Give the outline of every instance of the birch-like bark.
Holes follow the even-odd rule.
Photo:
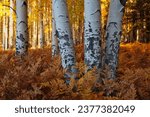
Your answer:
[[[2,46],[4,51],[5,49],[5,45],[6,33],[6,27],[5,22],[6,22],[5,18],[6,16],[4,14],[3,19],[3,35]]]
[[[76,68],[75,70],[74,68],[76,60],[75,57],[75,53],[73,43],[71,32],[71,28],[70,27],[68,14],[67,9],[66,0],[53,0],[54,4],[53,3],[54,7],[54,13],[56,24],[56,34],[58,38],[59,43],[59,47],[62,60],[62,64],[63,68],[67,70],[66,74],[63,76],[67,79],[71,78],[72,77],[76,78],[76,76],[71,75],[77,72]],[[66,80],[67,85],[68,84],[68,80]]]
[[[3,42],[2,38],[3,40],[3,16],[2,19],[0,23],[0,35],[1,33],[0,38],[1,38],[0,43],[0,49],[2,49],[2,44]]]
[[[9,17],[8,16],[4,17],[6,18],[5,22],[6,20],[5,24],[6,28],[5,26],[6,30],[5,28],[6,32],[5,45],[5,50],[9,49],[8,48],[8,44],[9,34]]]
[[[3,17],[3,50],[7,50],[8,48],[8,16],[7,18],[6,13]]]
[[[10,0],[10,8],[11,6],[10,11],[9,24],[9,48],[10,50],[13,46],[13,12],[15,12],[11,9],[14,8],[13,0]]]
[[[28,29],[27,14],[27,0],[16,0],[16,4],[17,20],[17,31],[16,46],[16,55],[23,56],[21,55],[26,55],[28,51]]]
[[[111,0],[110,3],[109,13],[107,25],[106,30],[106,58],[105,62],[106,66],[108,69],[108,74],[107,72],[108,78],[109,79],[114,79],[116,76],[116,70],[118,65],[118,61],[119,47],[121,35],[122,30],[121,26],[122,28],[122,19],[124,11],[125,3],[126,5],[126,0]]]
[[[51,31],[52,28],[51,25],[52,27],[52,22],[51,18],[53,17],[47,17],[47,22],[49,22],[48,27],[49,31],[48,29],[48,35],[47,46],[50,46],[51,36],[52,38],[51,33],[52,29]],[[52,1],[47,8],[47,15],[50,16],[52,15]]]
[[[85,7],[84,8],[85,17],[84,28],[84,49],[85,63],[87,67],[88,70],[92,69],[93,67],[100,68],[101,66],[101,49],[100,44],[101,46],[100,29],[100,4],[99,0],[84,0]]]
[[[41,3],[40,8],[41,10],[39,16],[40,16],[39,21],[40,19],[40,42],[39,45],[40,43],[40,48],[43,48],[44,46],[44,32],[43,19],[42,9],[43,7],[41,1],[41,0],[40,1],[40,5]]]
[[[43,15],[41,13],[40,17],[41,15],[40,20],[40,48],[43,48],[44,46],[44,33],[43,20]]]
[[[54,16],[54,1],[52,1],[52,56],[58,55],[59,51],[58,46],[58,40],[56,36],[56,24]]]
[[[39,18],[36,23],[36,47],[38,47],[38,43],[40,35],[39,37]]]
[[[38,34],[37,29],[37,25],[36,21],[33,21],[33,40],[32,38],[33,42],[32,40],[33,44],[33,48],[34,50],[37,46],[37,40],[38,42],[37,37],[37,32]]]

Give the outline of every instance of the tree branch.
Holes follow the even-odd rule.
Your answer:
[[[13,10],[17,16],[16,10],[14,9],[10,6],[6,5],[2,5],[2,6],[7,7]]]

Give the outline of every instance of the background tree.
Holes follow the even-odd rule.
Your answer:
[[[42,12],[43,8],[42,1],[41,0],[39,1],[40,5],[40,8],[39,15],[40,29],[40,40],[39,44],[40,48],[43,48],[44,46],[44,29],[43,20],[43,16]]]
[[[52,42],[51,40],[52,44],[52,56],[58,55],[59,50],[57,49],[59,49],[58,46],[58,41],[56,35],[56,24],[54,14],[54,1],[52,1]]]
[[[13,37],[13,31],[14,33],[13,28],[13,21],[14,17],[13,19],[14,10],[13,12],[14,6],[14,1],[12,0],[10,0],[10,11],[9,24],[9,48],[10,50],[13,46],[13,40],[14,42]]]
[[[72,31],[73,38],[74,42],[74,44],[77,44],[75,45],[83,43],[84,31],[84,0],[77,0],[79,1],[75,0],[67,0],[69,14],[70,20]]]
[[[125,11],[125,16],[123,22],[123,31],[124,29],[122,40],[124,42],[134,42],[136,41],[141,42],[148,43],[150,39],[149,40],[150,36],[150,31],[148,27],[149,23],[148,21],[150,17],[148,14],[149,14],[150,8],[150,1],[148,0],[133,0],[135,1],[131,0],[128,0],[127,3]]]

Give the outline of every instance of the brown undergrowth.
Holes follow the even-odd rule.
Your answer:
[[[137,43],[131,44],[121,45],[121,48],[119,58],[119,67],[117,73],[117,81],[107,80],[103,80],[103,84],[99,85],[100,92],[94,94],[91,90],[94,84],[96,79],[94,70],[88,72],[88,73],[84,74],[83,51],[83,45],[76,46],[77,66],[79,69],[79,76],[80,78],[78,82],[78,88],[77,92],[73,92],[72,89],[73,85],[72,80],[70,86],[66,86],[64,82],[63,73],[64,72],[61,66],[61,60],[59,56],[57,57],[51,58],[51,53],[50,49],[44,49],[30,50],[28,56],[23,59],[16,58],[13,51],[4,52],[0,51],[0,99],[60,99],[93,99],[100,100],[104,99],[108,100],[119,99],[127,99],[131,100],[140,99],[150,99],[150,44],[144,44]]]

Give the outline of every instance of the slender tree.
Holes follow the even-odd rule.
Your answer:
[[[32,38],[32,43],[34,50],[37,46],[37,40],[38,42],[37,37],[37,32],[38,34],[37,29],[37,24],[35,20],[33,22],[33,35],[32,33],[33,37],[32,35],[33,40]]]
[[[13,13],[14,13],[13,9],[14,5],[13,0],[10,0],[10,11],[9,24],[9,49],[11,49],[13,45]]]
[[[100,45],[101,40],[100,35],[100,4],[99,0],[84,0],[85,8],[84,7],[85,16],[84,29],[85,27],[84,32],[84,48],[85,64],[87,65],[88,69],[92,69],[94,67],[100,68],[101,64],[101,51],[100,53],[101,49],[100,47],[101,43]]]
[[[43,19],[42,8],[43,10],[42,1],[40,0],[40,14],[39,12],[40,19],[39,17],[40,21],[40,41],[39,45],[40,43],[40,48],[43,48],[44,46],[44,32]]]
[[[40,20],[40,48],[43,48],[44,46],[44,31],[43,20],[43,16],[40,12],[40,17],[41,15]]]
[[[23,56],[21,55],[26,55],[28,50],[28,29],[27,14],[27,0],[16,0],[16,5],[17,21],[17,31],[16,46],[16,55]]]
[[[8,48],[8,17],[6,11],[6,7],[4,7],[4,11],[3,20],[3,50],[7,50]],[[4,0],[4,2],[3,0],[4,4],[8,1]]]
[[[58,54],[59,53],[58,46],[58,41],[56,35],[56,24],[54,16],[54,1],[52,1],[52,56],[54,56]]]
[[[118,59],[119,47],[120,41],[122,30],[122,19],[124,11],[125,3],[126,5],[126,0],[111,0],[110,3],[109,14],[107,23],[106,32],[106,58],[105,62],[107,69],[108,67],[108,72],[107,74],[109,79],[114,79],[116,76],[116,70],[118,63]]]
[[[8,48],[9,38],[9,16],[4,17],[6,18],[6,23],[5,21],[6,25],[5,23],[6,27],[6,37],[5,46],[5,50],[9,49]]]
[[[2,42],[3,46],[3,50],[7,49],[6,48],[6,40],[7,36],[6,25],[6,13],[3,17],[3,41]]]
[[[62,64],[63,68],[67,70],[67,71],[64,76],[66,78],[66,82],[68,85],[69,81],[68,79],[70,79],[72,77],[76,78],[76,75],[75,75],[77,71],[74,66],[75,66],[76,59],[75,57],[75,53],[73,43],[71,32],[71,28],[70,27],[68,14],[67,9],[66,0],[53,0],[54,9],[54,13],[56,24],[56,33],[59,43],[59,47],[62,60]]]
[[[1,37],[0,44],[0,49],[2,49],[2,45],[3,33],[3,17],[1,17],[2,19],[0,22],[0,39]]]

